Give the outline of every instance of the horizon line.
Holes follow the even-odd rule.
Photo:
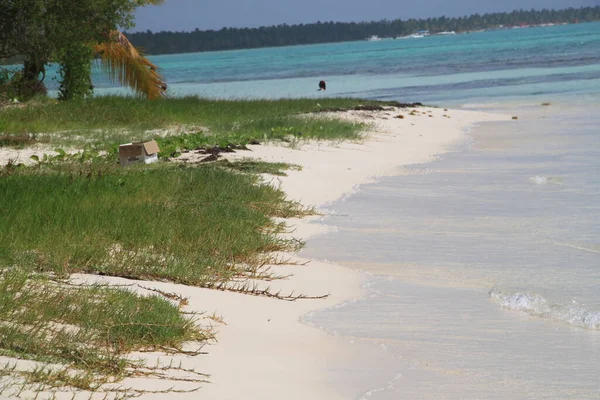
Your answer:
[[[600,4],[595,6],[587,6],[560,8],[542,8],[520,9],[514,9],[510,11],[498,12],[490,12],[481,14],[477,12],[454,17],[447,17],[444,15],[435,16],[424,18],[406,18],[408,19],[397,18],[389,20],[385,18],[378,20],[344,21],[322,21],[320,20],[312,22],[298,23],[291,24],[283,23],[268,25],[263,25],[252,27],[242,27],[224,26],[219,29],[201,29],[198,27],[192,30],[183,30],[179,31],[167,30],[154,31],[149,29],[143,30],[126,30],[122,32],[132,34],[149,32],[153,34],[164,32],[185,33],[192,33],[197,31],[204,32],[218,32],[223,30],[234,29],[234,30],[270,28],[281,26],[297,27],[303,25],[313,25],[335,23],[348,24],[379,23],[385,21],[393,22],[396,21],[406,21],[410,20],[421,21],[425,21],[429,19],[444,18],[451,19],[467,18],[476,15],[486,16],[500,14],[510,14],[516,12],[538,12],[546,10],[558,12],[570,10],[591,9],[600,8]]]

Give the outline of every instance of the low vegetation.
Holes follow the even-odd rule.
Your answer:
[[[127,290],[98,285],[84,286],[74,286],[51,280],[46,276],[22,267],[4,270],[0,277],[0,355],[21,359],[29,359],[38,362],[37,367],[20,370],[14,362],[4,365],[2,376],[11,373],[14,383],[6,382],[0,386],[0,393],[11,396],[24,389],[34,392],[68,388],[93,392],[104,391],[103,385],[129,377],[144,375],[160,378],[166,373],[165,369],[149,368],[140,360],[133,360],[127,357],[128,353],[135,350],[148,351],[155,350],[177,352],[185,342],[194,341],[199,346],[213,337],[210,330],[200,329],[192,317],[182,315],[178,307],[159,295],[143,296]],[[206,378],[200,373],[189,371],[192,379],[200,383]]]
[[[273,279],[275,275],[263,267],[268,263],[278,263],[271,252],[298,249],[302,243],[277,236],[285,227],[272,218],[300,216],[310,212],[294,202],[287,201],[281,191],[259,183],[257,175],[242,172],[283,174],[283,170],[294,166],[243,161],[189,166],[166,163],[119,168],[115,163],[95,159],[90,162],[61,161],[43,162],[33,167],[5,166],[0,174],[0,263],[0,355],[43,361],[42,366],[30,372],[19,371],[8,363],[0,371],[24,382],[32,390],[50,390],[61,387],[90,391],[104,391],[103,384],[141,375],[161,376],[166,370],[149,368],[140,361],[132,361],[125,356],[133,350],[164,350],[177,352],[185,341],[195,341],[199,347],[213,336],[210,330],[201,329],[192,318],[180,314],[179,305],[159,296],[143,296],[118,288],[103,286],[74,286],[67,283],[70,274],[80,272],[138,279],[169,281],[210,288],[270,296],[291,300],[304,296],[288,297],[257,289],[248,283],[250,278]],[[195,371],[183,371],[190,375],[186,379],[202,383],[206,377]],[[51,368],[47,363],[59,364],[60,368]]]
[[[357,139],[362,125],[329,118],[298,116],[323,109],[342,108],[351,108],[361,104],[381,103],[356,99],[251,100],[245,101],[209,100],[196,97],[161,99],[149,102],[142,99],[108,96],[65,102],[57,102],[49,100],[28,104],[22,107],[8,107],[0,110],[0,133],[6,135],[36,134],[37,140],[57,146],[80,146],[84,144],[92,144],[104,150],[132,140],[145,140],[162,135],[161,131],[169,131],[173,137],[167,145],[189,142],[186,147],[218,144],[228,142],[243,144],[251,141],[280,140],[289,137],[323,139]],[[188,138],[181,133],[196,133],[196,137]]]
[[[22,148],[31,145],[35,144],[36,142],[35,136],[27,134],[7,135],[9,134],[0,134],[0,147],[5,147]]]
[[[57,147],[57,155],[35,157],[37,164],[29,167],[9,163],[0,170],[0,355],[40,362],[36,368],[22,371],[14,362],[0,367],[0,394],[19,397],[20,390],[81,390],[91,392],[110,391],[119,398],[141,393],[105,387],[128,377],[145,376],[167,379],[171,370],[183,371],[187,382],[203,383],[207,377],[200,372],[149,366],[128,356],[133,351],[158,351],[178,352],[186,342],[193,341],[199,348],[212,337],[212,332],[198,324],[194,316],[181,312],[185,301],[156,293],[150,296],[115,287],[96,285],[73,285],[69,278],[76,272],[133,279],[156,280],[293,300],[306,296],[282,295],[253,285],[253,279],[275,279],[278,275],[265,266],[285,262],[273,254],[300,249],[302,242],[278,235],[287,228],[275,218],[299,217],[313,212],[286,199],[282,191],[260,183],[260,174],[284,175],[299,166],[246,159],[189,165],[169,162],[120,168],[115,161],[119,143],[156,138],[164,159],[176,157],[185,151],[199,150],[211,155],[270,140],[294,142],[304,139],[358,139],[362,125],[306,114],[321,110],[350,108],[376,103],[350,99],[255,101],[219,101],[196,98],[162,99],[150,102],[133,98],[102,97],[61,102],[45,99],[0,107],[0,146],[21,148],[41,143]],[[69,146],[84,150],[73,155],[59,148]],[[169,135],[159,136],[163,130],[171,130]]]
[[[267,259],[266,252],[296,249],[298,242],[280,239],[277,235],[284,227],[273,222],[271,218],[297,216],[307,212],[299,204],[285,200],[283,192],[266,185],[258,185],[256,176],[229,172],[217,166],[186,167],[182,165],[141,166],[122,169],[111,163],[73,164],[69,163],[18,170],[3,176],[0,182],[1,211],[3,222],[0,226],[0,269],[16,265],[25,266],[33,270],[49,272],[62,277],[75,272],[86,272],[140,279],[158,279],[200,286],[211,286],[241,276],[254,276]]]
[[[219,164],[229,169],[246,173],[259,174],[268,174],[276,176],[287,176],[286,170],[301,170],[301,166],[287,163],[267,162],[259,161],[251,159],[241,159],[243,160],[231,162],[226,160],[219,161]]]

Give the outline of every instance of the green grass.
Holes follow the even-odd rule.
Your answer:
[[[232,162],[227,160],[217,162],[217,164],[229,169],[246,173],[255,174],[268,174],[276,176],[286,176],[285,170],[301,170],[301,166],[293,164],[283,163],[276,163],[253,160],[254,159],[243,159],[241,160]]]
[[[141,362],[128,359],[125,354],[135,350],[180,349],[183,343],[190,341],[204,342],[212,338],[212,332],[198,329],[192,318],[181,315],[178,307],[158,295],[144,296],[125,290],[98,285],[77,287],[51,281],[22,267],[2,271],[0,279],[0,354],[21,359],[30,359],[43,363],[59,364],[61,369],[42,367],[20,375],[29,385],[37,384],[38,390],[61,386],[94,391],[107,382],[133,375],[137,369],[145,367]]]
[[[253,290],[243,278],[273,278],[262,266],[273,259],[269,252],[298,249],[302,243],[277,236],[286,227],[273,221],[273,217],[300,216],[309,212],[296,203],[285,200],[283,192],[258,182],[258,176],[249,173],[282,173],[292,165],[247,162],[219,163],[191,167],[169,163],[121,168],[110,162],[95,160],[84,163],[66,161],[40,164],[34,167],[5,167],[0,173],[0,354],[62,365],[58,371],[43,367],[28,373],[17,373],[8,365],[0,369],[0,375],[21,376],[29,386],[40,390],[56,387],[102,392],[102,384],[142,373],[157,377],[167,373],[127,359],[126,354],[135,350],[179,349],[183,342],[192,340],[202,342],[211,338],[211,332],[200,330],[169,301],[157,296],[144,297],[128,291],[104,286],[74,287],[48,278],[68,278],[71,273],[83,272],[139,279],[162,280],[219,289],[234,279],[239,283],[233,290],[244,292]],[[191,370],[192,378],[202,383],[203,375]]]
[[[0,147],[6,146],[11,147],[22,148],[28,145],[36,144],[36,140],[34,136],[27,134],[18,134],[14,135],[6,134],[0,134]]]
[[[321,117],[298,117],[298,115],[314,112],[326,108],[348,108],[363,104],[383,104],[379,102],[355,99],[242,100],[238,101],[218,100],[209,100],[196,97],[173,98],[150,101],[128,97],[106,96],[77,101],[63,102],[48,101],[17,108],[0,109],[0,133],[13,135],[36,134],[39,141],[45,141],[57,145],[79,145],[86,143],[108,146],[133,140],[144,140],[158,136],[153,130],[171,128],[177,134],[202,131],[213,145],[225,140],[239,143],[254,140],[280,139],[290,135],[303,138],[334,139],[356,139],[362,127],[358,124]]]
[[[170,164],[121,168],[108,163],[76,164],[60,163],[56,165],[20,169],[0,178],[0,269],[20,264],[38,271],[50,271],[62,277],[80,271],[143,279],[159,279],[194,285],[205,286],[226,281],[243,273],[252,272],[263,263],[268,252],[296,248],[298,243],[276,237],[283,227],[274,223],[271,218],[298,216],[305,212],[297,203],[286,201],[282,192],[267,185],[256,184],[259,177],[231,172],[217,166],[187,167]]]

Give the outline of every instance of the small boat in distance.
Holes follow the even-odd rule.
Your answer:
[[[373,35],[365,40],[369,41],[379,41],[382,39],[377,35]]]
[[[417,31],[417,32],[406,37],[409,38],[423,38],[429,36],[430,36],[430,32],[427,30],[420,30],[422,31]]]
[[[441,35],[445,36],[450,35],[454,35],[456,34],[455,31],[445,31],[443,32],[439,32],[434,34],[437,35]]]

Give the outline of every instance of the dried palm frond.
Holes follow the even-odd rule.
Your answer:
[[[110,40],[95,46],[95,51],[100,57],[98,61],[100,70],[108,74],[112,80],[130,88],[139,95],[151,99],[156,99],[165,96],[166,92],[167,86],[162,77],[158,72],[158,68],[140,53],[121,32],[114,32]]]

